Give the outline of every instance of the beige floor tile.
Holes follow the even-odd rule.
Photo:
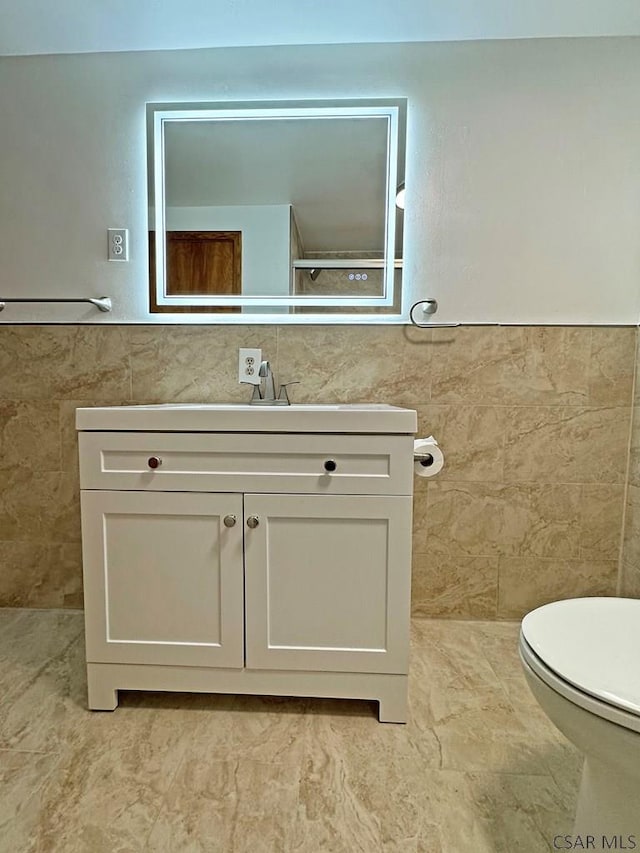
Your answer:
[[[188,751],[166,797],[145,849],[157,853],[176,853],[182,851],[209,853],[268,853],[292,849],[292,839],[295,830],[299,780],[298,772],[289,767],[243,759],[220,761],[215,757],[215,750],[208,750],[200,743]]]
[[[344,700],[121,692],[115,713],[87,712],[81,613],[0,609],[0,674],[5,690],[0,701],[0,853],[135,853],[139,851],[181,853],[319,853],[500,853],[517,849],[532,853],[549,850],[549,838],[569,827],[580,767],[580,756],[550,724],[529,693],[517,657],[518,624],[424,619],[413,620],[408,724],[379,724],[376,703]]]
[[[188,746],[188,734],[180,724],[186,721],[160,714],[143,713],[134,718],[121,715],[106,726],[102,722],[115,715],[91,714],[94,725],[82,729],[78,739],[61,752],[60,762],[41,790],[41,818],[35,833],[35,849],[39,851],[59,850],[65,853],[130,853],[142,850],[161,808],[164,795],[168,790]]]
[[[470,802],[468,812],[475,814],[477,823],[482,828],[488,851],[503,851],[522,850],[528,852],[552,850],[553,836],[560,834],[570,833],[572,828],[572,815],[560,802],[560,793],[552,778],[545,776],[513,775],[481,773],[466,774]]]
[[[223,701],[228,703],[223,713],[219,713],[214,704],[211,711],[202,713],[199,725],[194,735],[198,743],[214,745],[218,760],[244,758],[260,762],[299,766],[303,754],[306,723],[305,713],[310,705],[310,700],[276,697],[237,696],[233,697],[202,697],[201,702],[206,706]]]
[[[32,682],[51,660],[61,655],[79,636],[83,630],[83,615],[73,611],[33,610],[20,610],[18,618],[11,621],[4,634],[0,648],[0,708],[14,701],[15,697]]]
[[[41,819],[40,792],[59,760],[58,755],[21,752],[8,752],[0,751],[0,853],[25,853],[29,850]]]
[[[522,669],[517,650],[520,627],[519,621],[491,622],[484,621],[471,624],[468,629],[480,645],[482,654],[486,658],[500,681],[507,675],[521,675]]]
[[[24,611],[13,607],[0,607],[0,637],[5,631],[9,633],[15,629],[15,624],[24,618]]]
[[[58,751],[72,745],[89,722],[91,715],[86,706],[86,688],[84,644],[78,637],[63,652],[48,663],[36,677],[25,681],[21,688],[13,691],[10,701],[0,705],[0,748],[33,751]]]

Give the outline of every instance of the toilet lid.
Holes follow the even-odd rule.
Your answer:
[[[640,715],[640,600],[631,599],[594,597],[554,602],[543,606],[525,616],[522,623],[522,634],[528,645],[548,668],[579,690],[636,715]]]

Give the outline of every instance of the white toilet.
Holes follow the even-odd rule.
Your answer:
[[[527,681],[539,704],[557,727],[585,756],[574,827],[574,835],[595,837],[593,849],[640,849],[640,600],[633,599],[593,597],[560,601],[545,605],[529,613],[522,621],[519,649]],[[615,834],[618,848],[607,847]]]

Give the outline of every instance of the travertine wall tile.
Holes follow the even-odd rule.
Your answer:
[[[48,572],[49,584],[53,586],[59,603],[53,606],[68,608],[83,608],[82,551],[80,542],[69,542],[67,543],[50,543],[48,549],[49,570]],[[51,594],[44,584],[37,603],[30,606],[50,607]]]
[[[640,565],[636,564],[631,564],[623,561],[621,571],[621,588],[620,593],[624,596],[634,598],[640,598]]]
[[[591,347],[591,328],[535,327],[509,329],[514,339],[515,356],[505,366],[505,386],[509,393],[509,404],[519,402],[526,405],[559,405],[568,404],[577,405],[589,403],[589,386],[585,368],[589,363]]]
[[[130,398],[119,400],[104,400],[98,397],[91,399],[68,399],[60,400],[58,404],[58,420],[56,430],[59,434],[60,448],[60,471],[78,474],[79,465],[77,432],[75,424],[77,408],[123,405],[131,405]]]
[[[33,599],[38,597],[38,591],[47,588],[47,600],[50,607],[61,606],[54,603],[56,596],[48,584],[49,556],[47,544],[42,541],[0,541],[0,600],[3,606],[27,607],[32,606]]]
[[[128,348],[126,344],[125,327],[104,325],[84,326],[3,326],[0,330],[0,400],[48,400],[72,397],[87,399],[98,395],[102,399],[129,399],[131,390]]]
[[[82,594],[81,557],[79,544],[49,544],[45,542],[25,541],[0,541],[0,599],[6,607],[82,608]]]
[[[578,557],[580,544],[580,485],[463,483],[435,482],[429,484],[427,503],[417,502],[417,516],[415,520],[414,549],[423,551],[427,549],[440,554],[489,556],[512,555],[535,555],[543,557]]]
[[[33,471],[59,471],[61,462],[61,444],[58,426],[58,404],[54,401],[15,401],[0,400],[0,470],[9,471],[16,467],[23,467]]]
[[[489,557],[451,557],[428,553],[414,553],[413,558],[412,597],[412,615],[417,616],[443,617],[452,616],[479,619],[495,619],[497,614],[498,559]]]
[[[506,366],[516,358],[518,349],[513,329],[501,327],[462,327],[458,329],[433,329],[433,363],[431,373],[431,402],[442,403],[502,404],[506,398],[505,380]]]
[[[434,343],[440,343],[433,367],[432,402],[463,402],[532,405],[583,405],[588,403],[588,381],[584,366],[589,363],[591,337],[589,328],[573,328],[466,327],[458,329],[433,329]]]
[[[589,405],[628,406],[630,401],[633,389],[635,351],[637,330],[633,328],[622,328],[613,330],[609,328],[592,328],[591,333],[591,353],[588,365],[589,393]]]
[[[574,597],[598,595],[615,595],[618,569],[616,560],[602,561],[542,559],[527,557],[505,557],[500,560],[499,574],[498,617],[508,619],[520,618],[528,611],[547,602]]]
[[[301,402],[384,402],[395,405],[414,407],[429,400],[429,389],[432,360],[432,349],[429,345],[430,331],[424,332],[422,337],[408,334],[403,326],[376,327],[311,326],[301,327],[280,327],[278,334],[278,371],[282,381],[301,380],[301,384],[292,389],[292,399]]]
[[[439,481],[446,480],[487,482],[502,482],[504,478],[504,437],[508,411],[505,407],[458,404],[442,405],[431,404],[426,406],[417,405],[418,419],[418,435],[425,436],[433,433],[446,457],[446,465],[438,476]],[[417,480],[416,486],[424,481]]]
[[[632,484],[628,486],[627,493],[625,513],[625,526],[623,546],[623,562],[635,566],[640,566],[640,487]]]
[[[636,330],[620,328],[467,327],[425,330],[402,326],[1,326],[0,336],[0,604],[46,607],[78,606],[82,598],[75,409],[80,406],[151,402],[246,401],[251,390],[236,383],[238,346],[258,346],[271,361],[279,381],[302,380],[291,392],[295,402],[384,402],[418,409],[420,435],[434,434],[445,452],[446,466],[435,480],[415,480],[414,547],[415,556],[414,607],[422,614],[492,618],[505,558],[588,562],[609,572],[620,546]],[[625,577],[640,560],[640,420],[636,417],[627,500]],[[518,595],[520,604],[535,606],[539,598],[534,574]],[[593,577],[577,572],[574,594],[590,593]]]
[[[640,334],[638,333],[640,329],[640,324],[636,329],[635,365],[634,399],[637,404],[640,399]]]
[[[262,349],[264,359],[276,360],[276,331],[274,327],[260,326],[173,326],[160,328],[152,326],[133,326],[126,329],[125,335],[131,358],[132,387],[130,399],[135,402],[245,402],[251,397],[251,388],[238,384],[238,347],[256,347]]]
[[[620,564],[619,590],[621,595],[640,598],[640,404],[640,333],[636,337],[635,361],[634,359],[635,373],[634,406],[632,412],[632,417],[628,471],[628,486],[625,505],[625,518],[622,551]]]
[[[582,485],[581,489],[580,504],[580,543],[579,556],[587,560],[619,560],[623,524],[625,487],[605,485]]]
[[[81,539],[80,518],[80,498],[79,479],[75,472],[62,472],[59,476],[55,497],[54,505],[50,507],[46,518],[49,540],[57,542],[72,543],[79,543]]]
[[[629,428],[629,408],[593,408],[556,406],[552,407],[509,407],[507,411],[505,446],[505,482],[580,483],[624,483],[626,472],[626,454],[622,451],[628,438]]]
[[[632,419],[630,449],[628,475],[628,482],[636,486],[640,486],[640,406],[634,406],[632,412]],[[635,400],[640,403],[640,397]]]
[[[16,467],[8,471],[0,471],[0,541],[44,541],[51,532],[50,520],[59,494],[61,476],[60,472],[33,472],[28,469]]]

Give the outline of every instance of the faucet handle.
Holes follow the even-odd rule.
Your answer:
[[[278,396],[278,400],[287,402],[285,403],[290,405],[290,402],[287,390],[288,387],[295,384],[300,384],[300,381],[293,381],[281,384],[279,389]]]
[[[240,384],[244,384],[251,385],[253,388],[252,397],[251,395],[250,403],[262,399],[260,395],[260,385],[256,384],[252,382],[245,381],[241,381]]]

